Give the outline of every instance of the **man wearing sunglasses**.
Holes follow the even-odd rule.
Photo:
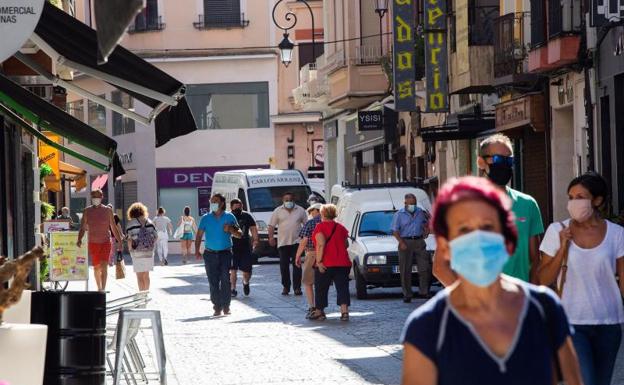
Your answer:
[[[513,147],[511,141],[506,135],[497,134],[487,138],[480,143],[479,152],[477,163],[482,174],[506,191],[513,203],[512,210],[515,214],[518,233],[518,244],[515,252],[506,263],[503,272],[506,274],[528,282],[537,283],[537,269],[539,265],[539,250],[540,236],[544,231],[540,210],[535,199],[528,195],[513,189],[507,186],[513,175],[514,160],[513,155]],[[442,258],[434,258],[433,273],[446,287],[456,281],[456,275],[451,269],[449,263]]]

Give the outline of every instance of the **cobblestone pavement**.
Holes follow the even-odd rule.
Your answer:
[[[178,257],[173,257],[171,265],[166,267],[157,266],[152,274],[152,301],[148,308],[161,309],[167,357],[168,385],[221,384],[396,384],[400,383],[401,349],[398,341],[403,324],[410,312],[424,301],[416,300],[411,304],[404,304],[401,300],[400,289],[373,289],[369,300],[364,301],[356,300],[352,284],[351,322],[339,322],[339,310],[335,303],[335,292],[331,298],[326,322],[306,321],[303,316],[307,307],[304,297],[282,296],[278,264],[266,263],[254,267],[250,297],[243,297],[239,278],[239,296],[231,303],[232,315],[225,317],[212,317],[212,306],[209,300],[209,290],[203,264],[180,265]],[[109,299],[136,292],[136,281],[129,265],[127,279],[116,281],[111,279]],[[624,359],[621,348],[614,384],[624,384]],[[145,334],[143,344],[150,338]]]

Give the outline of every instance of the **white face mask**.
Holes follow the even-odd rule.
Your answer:
[[[92,198],[92,200],[91,201],[94,206],[99,206],[101,203],[102,199],[100,198]]]

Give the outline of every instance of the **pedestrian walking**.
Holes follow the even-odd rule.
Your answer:
[[[195,240],[195,252],[197,260],[202,258],[200,251],[202,236],[205,236],[205,249],[203,255],[206,272],[210,287],[210,297],[213,304],[214,316],[220,316],[222,312],[226,315],[230,314],[231,291],[230,276],[229,270],[232,264],[232,237],[240,238],[242,234],[234,215],[225,211],[226,205],[225,197],[220,194],[214,194],[210,200],[210,212],[202,216]]]
[[[197,226],[195,220],[191,215],[191,210],[189,206],[186,206],[183,211],[183,216],[179,219],[178,224],[178,228],[181,229],[182,235],[180,239],[182,258],[183,265],[187,263],[187,258],[192,252],[192,247],[193,241],[197,232]]]
[[[136,202],[129,207],[127,213],[128,223],[126,231],[128,239],[128,249],[132,258],[134,272],[136,272],[139,291],[149,291],[150,283],[149,271],[153,271],[154,263],[154,250],[156,246],[158,235],[156,228],[150,219],[147,207],[140,202]]]
[[[270,219],[268,229],[268,235],[269,245],[273,247],[277,246],[280,259],[280,267],[281,279],[283,288],[282,295],[289,295],[291,284],[293,285],[295,295],[299,296],[303,294],[301,290],[302,269],[295,264],[295,257],[298,246],[299,232],[304,223],[308,220],[305,210],[294,202],[294,197],[292,193],[288,192],[283,195],[283,204],[274,210]],[[278,228],[277,237],[277,243],[275,237],[275,228]],[[290,274],[290,265],[292,265],[292,281]]]
[[[88,231],[88,252],[91,263],[94,269],[94,275],[98,291],[104,291],[107,283],[108,264],[109,256],[111,252],[111,230],[117,242],[121,243],[123,240],[118,228],[115,224],[112,209],[102,204],[103,192],[98,189],[91,192],[91,205],[85,208],[81,221],[76,244],[78,247],[82,247],[82,242],[85,232]]]
[[[313,312],[316,310],[314,296],[314,269],[316,258],[316,252],[312,235],[316,227],[321,221],[321,217],[320,210],[322,206],[320,203],[315,203],[306,210],[310,218],[301,229],[299,234],[300,240],[296,255],[295,264],[302,269],[302,281],[309,307],[305,318],[309,319]],[[302,265],[302,255],[304,256],[303,261],[303,268]]]
[[[170,219],[165,215],[166,211],[163,207],[159,207],[158,210],[157,215],[152,221],[158,233],[158,238],[155,251],[159,259],[161,265],[168,265],[168,246],[169,238],[173,232],[172,223]]]
[[[402,384],[433,385],[460,384],[464,385],[515,384],[548,385],[555,383],[555,366],[559,367],[566,385],[582,384],[580,371],[572,342],[570,325],[560,302],[552,291],[503,274],[503,267],[516,247],[518,235],[511,210],[512,202],[508,195],[484,178],[465,177],[460,179],[453,179],[443,186],[438,195],[432,221],[440,255],[447,260],[458,275],[457,281],[411,314],[407,320],[401,339],[404,345]]]
[[[514,160],[513,155],[513,146],[510,139],[506,136],[501,134],[497,134],[487,138],[480,143],[477,162],[481,173],[491,181],[512,200],[512,210],[515,216],[515,222],[518,233],[518,242],[514,253],[505,265],[503,272],[526,282],[537,283],[537,270],[539,266],[540,256],[539,248],[540,237],[544,230],[540,209],[535,199],[528,195],[507,186],[513,175]],[[458,278],[449,266],[445,259],[437,251],[434,260],[434,274],[444,286],[449,286]]]
[[[409,193],[405,195],[405,206],[396,212],[393,217],[391,228],[393,235],[398,242],[399,268],[401,283],[403,294],[403,301],[407,303],[411,302],[412,296],[412,276],[413,272],[412,267],[414,259],[417,265],[419,281],[419,298],[430,298],[429,294],[432,272],[431,263],[431,259],[426,250],[425,238],[429,235],[429,214],[424,210],[417,206],[417,197],[413,194]]]
[[[113,235],[110,239],[111,243],[111,250],[109,256],[109,268],[116,264],[115,263],[117,258],[116,254],[122,253],[123,247],[123,242],[126,238],[123,230],[121,221],[118,215],[116,213],[112,215],[117,229],[122,237],[122,242],[117,241]],[[111,234],[113,233],[111,229]]]
[[[572,180],[568,188],[568,208],[570,219],[552,224],[548,227],[540,248],[543,254],[539,273],[540,283],[547,285],[554,285],[561,297],[562,304],[575,330],[573,340],[578,356],[585,385],[610,385],[616,359],[622,338],[621,325],[624,321],[624,310],[622,306],[622,295],[624,295],[624,228],[603,218],[599,210],[606,205],[608,194],[608,184],[598,173],[589,172]],[[619,277],[619,286],[616,280],[615,276]]]
[[[243,205],[241,200],[237,198],[230,202],[230,206],[231,212],[235,217],[241,232],[241,238],[232,238],[233,246],[232,250],[233,254],[233,262],[230,270],[231,292],[232,297],[236,297],[238,293],[236,292],[237,276],[238,269],[243,272],[243,292],[246,297],[250,294],[250,280],[252,275],[253,265],[253,249],[257,248],[259,239],[256,223],[252,215],[248,212],[243,210]]]
[[[326,204],[321,207],[321,223],[317,224],[312,235],[315,243],[316,257],[315,286],[315,309],[310,316],[311,320],[326,320],[325,309],[328,305],[328,295],[329,287],[334,284],[337,294],[337,304],[340,308],[341,314],[340,321],[349,321],[350,294],[349,289],[349,275],[352,265],[347,251],[348,243],[348,230],[342,225],[336,222],[337,210],[336,206],[332,204]]]

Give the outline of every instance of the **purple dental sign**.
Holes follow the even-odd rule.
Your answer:
[[[167,168],[157,169],[157,182],[159,188],[185,188],[208,187],[212,186],[213,177],[216,172],[232,170],[269,168],[268,165],[254,166],[233,166],[211,167],[176,168]]]

